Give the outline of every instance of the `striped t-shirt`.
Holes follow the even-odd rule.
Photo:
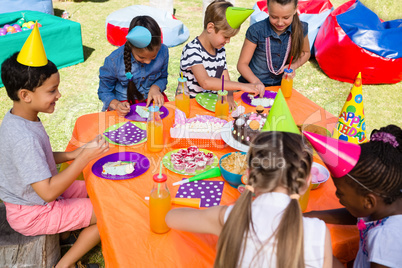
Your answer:
[[[200,42],[197,37],[187,44],[183,49],[181,57],[180,66],[181,71],[183,74],[183,76],[187,78],[187,83],[189,90],[191,98],[195,98],[198,93],[205,92],[216,93],[216,91],[211,91],[203,89],[199,84],[194,75],[191,69],[191,67],[195,65],[202,64],[204,67],[208,75],[211,77],[221,78],[223,71],[227,69],[225,50],[223,46],[221,49],[216,50],[216,54],[212,55],[206,51]]]

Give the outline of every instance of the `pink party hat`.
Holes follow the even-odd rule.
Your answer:
[[[359,145],[328,137],[313,133],[304,131],[303,132],[304,135],[311,144],[316,151],[324,162],[331,173],[334,177],[339,178],[344,176],[351,171],[356,164],[358,160],[360,155],[361,149]]]

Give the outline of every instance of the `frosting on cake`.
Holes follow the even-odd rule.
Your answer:
[[[186,149],[181,149],[177,152],[171,154],[171,162],[173,165],[174,169],[188,173],[193,173],[197,170],[204,170],[208,165],[212,165],[214,161],[214,157],[213,153],[205,153],[199,150],[197,146],[191,146]]]
[[[149,113],[148,108],[146,108],[143,106],[137,105],[136,108],[136,112],[139,116],[143,118],[147,118],[149,117]]]
[[[250,144],[254,137],[258,135],[261,131],[261,130],[265,123],[268,114],[262,113],[258,114],[258,113],[253,112],[246,114],[242,115],[235,119],[233,123],[232,131],[232,135],[234,139],[246,145],[250,145]]]
[[[118,161],[116,162],[108,162],[103,165],[103,169],[102,174],[117,175],[122,175],[131,174],[135,169],[135,162],[122,161]]]
[[[254,95],[250,94],[247,96],[249,97],[251,101],[251,105],[256,106],[260,105],[264,107],[270,107],[272,106],[274,102],[274,98],[264,98],[266,97],[260,98],[255,98]]]

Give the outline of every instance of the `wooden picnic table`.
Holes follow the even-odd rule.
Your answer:
[[[147,151],[146,143],[130,146],[119,146],[111,144],[108,154],[119,152],[135,152],[145,155],[150,161],[150,168],[142,175],[131,179],[121,180],[110,180],[97,177],[92,172],[92,165],[98,160],[93,160],[83,171],[89,196],[93,204],[102,243],[102,250],[106,267],[212,267],[214,262],[218,237],[213,235],[192,233],[172,230],[165,234],[155,234],[150,231],[148,202],[144,197],[149,196],[153,183],[152,176],[159,171],[160,162],[165,154],[177,148],[173,148],[169,142],[169,131],[174,121],[174,102],[164,104],[169,111],[169,115],[163,119],[164,129],[164,135],[167,145],[161,153],[151,153]],[[111,126],[128,120],[119,116],[113,111],[83,115],[77,119],[71,139],[66,150],[71,151],[95,138],[96,135],[101,134]],[[292,97],[286,100],[296,124],[315,124],[326,128],[331,131],[337,122],[337,118],[293,89]],[[358,232],[356,226],[327,225],[331,234],[334,255],[340,260],[345,263],[354,259],[358,249]],[[329,209],[342,207],[335,195],[335,186],[330,178],[322,187],[311,191],[307,211]],[[225,183],[221,200],[221,205],[228,205],[234,203],[240,194],[238,190]],[[173,198],[179,187],[171,185],[185,176],[163,169],[168,178],[167,183]],[[192,98],[190,118],[197,114],[214,115],[213,113],[201,107],[196,101]],[[219,158],[227,153],[235,151],[230,145],[222,149],[210,149]],[[245,104],[246,112],[254,111],[256,108]],[[240,100],[241,92],[234,94],[236,101]],[[279,87],[268,87],[272,91],[277,91]],[[214,178],[213,180],[223,180],[223,178]]]

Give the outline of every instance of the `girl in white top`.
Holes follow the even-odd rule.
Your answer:
[[[250,147],[247,158],[249,168],[246,175],[248,176],[246,189],[239,198],[234,206],[218,206],[202,210],[183,208],[171,210],[166,217],[167,224],[172,228],[185,231],[214,234],[219,235],[217,254],[214,267],[332,267],[332,251],[329,231],[322,220],[303,218],[297,199],[307,190],[312,161],[312,152],[300,135],[286,132],[263,132],[256,137]]]

